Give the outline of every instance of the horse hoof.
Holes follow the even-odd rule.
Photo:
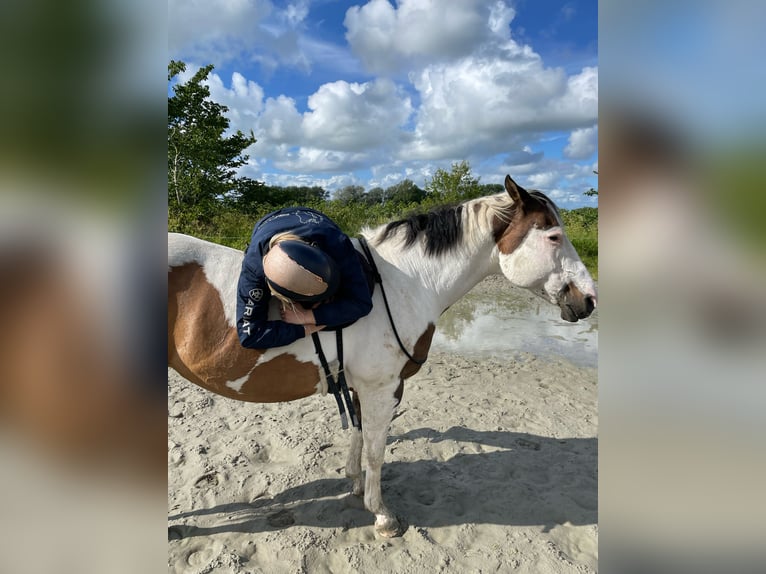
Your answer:
[[[379,521],[377,519],[375,525],[375,530],[378,535],[385,538],[392,538],[402,536],[406,529],[396,518],[389,517]]]

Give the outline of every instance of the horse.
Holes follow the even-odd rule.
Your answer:
[[[361,429],[352,428],[345,474],[352,482],[352,494],[363,498],[365,507],[375,515],[374,529],[380,537],[401,536],[406,528],[383,502],[380,480],[388,429],[403,393],[404,380],[416,374],[427,357],[438,317],[486,276],[501,273],[515,286],[528,289],[561,309],[561,318],[572,323],[589,316],[597,304],[596,286],[564,231],[560,214],[554,203],[540,191],[527,191],[506,175],[504,192],[466,201],[360,231],[383,283],[374,291],[372,312],[344,329],[345,372],[357,411],[361,416]],[[235,400],[255,402],[283,402],[328,392],[328,382],[308,336],[284,347],[263,350],[243,349],[238,339],[235,316],[237,283],[243,252],[180,234],[168,234],[168,364],[182,376],[205,389]],[[334,333],[318,333],[329,362],[337,361]],[[279,318],[278,304],[273,300],[269,318]],[[392,303],[389,317],[385,295]],[[366,473],[362,473],[362,452]]]

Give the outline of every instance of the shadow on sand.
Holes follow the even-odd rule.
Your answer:
[[[538,525],[545,529],[567,522],[576,525],[597,523],[597,438],[555,438],[504,431],[476,431],[460,427],[453,427],[442,433],[430,428],[422,428],[389,437],[389,445],[423,439],[434,444],[446,441],[459,441],[468,452],[460,452],[446,460],[393,461],[384,463],[382,474],[383,497],[388,507],[412,526],[435,527],[477,523],[527,526]],[[170,515],[169,540],[229,532],[251,533],[278,530],[292,525],[349,529],[373,525],[373,515],[363,508],[361,500],[349,494],[350,481],[342,477],[316,480],[290,488],[270,498],[259,498],[249,503],[235,502]]]

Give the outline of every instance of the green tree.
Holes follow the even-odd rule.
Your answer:
[[[406,179],[386,189],[386,197],[388,201],[404,204],[419,203],[425,198],[426,192],[420,188],[410,179]]]
[[[497,183],[492,183],[490,184],[481,184],[479,187],[481,197],[495,194],[500,193],[505,191],[504,185]]]
[[[365,203],[368,205],[380,205],[384,203],[388,197],[386,191],[381,187],[374,187],[367,192],[365,196]]]
[[[469,162],[464,160],[458,163],[453,163],[449,172],[440,168],[436,172],[432,178],[426,184],[426,191],[429,196],[440,201],[453,202],[457,202],[481,196],[482,192],[479,182],[479,178],[473,176]]]
[[[348,185],[335,192],[334,199],[342,203],[365,202],[365,193],[364,187],[357,185]]]
[[[250,158],[242,152],[256,141],[252,134],[246,136],[240,131],[226,138],[223,134],[229,127],[229,120],[224,115],[228,108],[211,100],[209,88],[204,83],[213,68],[212,64],[199,69],[187,83],[176,82],[172,87],[173,95],[168,98],[168,193],[169,209],[172,215],[185,214],[194,219],[209,217],[223,198],[228,194],[239,191],[236,170]],[[168,66],[168,81],[170,85],[186,68],[185,63],[171,60]]]

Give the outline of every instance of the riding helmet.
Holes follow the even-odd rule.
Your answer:
[[[337,289],[339,281],[339,274],[336,264],[331,257],[314,245],[298,240],[283,240],[273,245],[263,259],[263,268],[268,283],[274,291],[296,302],[312,303],[322,301],[331,297]]]

